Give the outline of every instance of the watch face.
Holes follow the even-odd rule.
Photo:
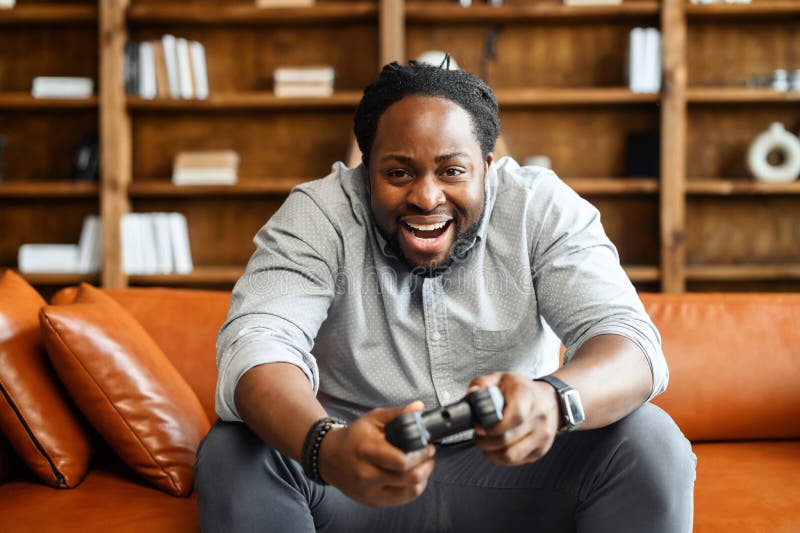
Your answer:
[[[583,423],[585,419],[585,415],[583,410],[578,391],[573,389],[566,392],[562,395],[565,421],[569,429],[574,429]]]

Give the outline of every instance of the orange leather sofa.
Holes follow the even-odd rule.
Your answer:
[[[695,497],[695,532],[744,532],[797,533],[800,529],[800,295],[731,295],[705,294],[675,295],[643,294],[642,300],[662,333],[664,348],[670,365],[671,377],[668,391],[657,399],[693,442],[698,461]],[[195,494],[187,498],[172,497],[150,486],[109,455],[95,459],[90,472],[77,488],[57,490],[45,485],[23,471],[0,487],[0,531],[174,532],[199,530]],[[128,289],[107,292],[139,320],[194,390],[210,419],[214,420],[213,402],[216,372],[214,366],[214,340],[227,312],[229,293],[167,289]],[[71,301],[70,289],[55,296],[56,302]]]

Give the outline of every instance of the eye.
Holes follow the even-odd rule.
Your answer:
[[[404,180],[409,177],[410,177],[407,171],[403,169],[392,169],[385,172],[386,176],[393,181],[400,181]]]
[[[459,168],[452,167],[448,167],[450,168],[445,169],[444,174],[445,176],[450,177],[456,177],[460,176],[464,174],[464,170]]]

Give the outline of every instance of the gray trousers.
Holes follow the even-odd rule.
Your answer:
[[[537,462],[511,468],[489,462],[471,442],[438,446],[433,473],[424,494],[406,505],[375,509],[350,499],[333,486],[322,486],[307,480],[299,464],[267,446],[243,424],[217,421],[199,447],[196,470],[196,483],[202,528],[206,532],[404,532],[617,532],[690,532],[692,528],[695,461],[690,445],[669,416],[656,406],[646,404],[622,420],[605,428],[559,434],[551,450]]]

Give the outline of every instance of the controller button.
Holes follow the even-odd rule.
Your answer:
[[[433,341],[437,341],[441,340],[442,336],[440,332],[438,331],[434,331],[431,336],[431,338]]]

